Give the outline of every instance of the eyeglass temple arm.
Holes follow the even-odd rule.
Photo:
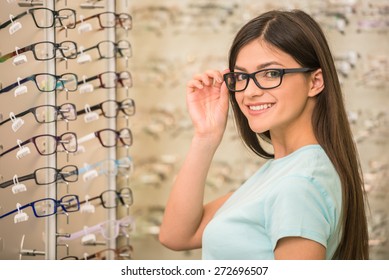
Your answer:
[[[6,27],[14,21],[28,14],[29,12],[29,10],[26,11],[12,18],[12,20],[9,20],[5,22],[0,25],[0,29],[2,29]]]
[[[100,109],[101,109],[101,105],[102,103],[94,105],[88,109],[92,110],[90,111],[94,111]],[[86,110],[84,109],[77,111],[77,115],[81,115],[86,113]]]
[[[0,58],[0,63],[4,62],[10,58],[11,58],[18,55],[22,53],[24,53],[28,51],[33,50],[33,47],[36,45],[34,44],[30,45],[16,50],[1,57]]]
[[[58,238],[58,242],[63,241],[65,242],[74,240],[82,237],[86,235],[87,234],[91,234],[100,230],[100,225],[101,225],[100,223],[93,226],[76,232],[69,235],[71,236],[67,237],[62,237],[62,236]]]
[[[22,146],[26,144],[31,142],[32,140],[33,139],[29,139],[25,141],[7,150],[1,154],[0,153],[0,157],[4,156],[4,155],[9,153],[18,148],[20,147],[18,146]]]
[[[78,139],[77,142],[79,144],[81,144],[88,141],[93,139],[97,137],[95,132],[94,132],[92,133],[91,133],[85,136]]]
[[[31,108],[27,110],[16,115],[15,114],[15,118],[21,117],[31,112],[32,114],[33,112],[33,110],[37,107],[32,107],[34,108]],[[12,120],[10,119],[12,118],[9,118],[5,120],[1,122],[0,121],[0,126]]]
[[[35,76],[36,75],[32,75],[32,76],[27,77],[23,79],[18,82],[12,84],[3,89],[0,90],[0,94],[7,92],[20,85],[28,81],[33,81]]]
[[[98,16],[99,14],[95,15],[94,15],[87,17],[86,17],[81,20],[75,21],[74,26],[76,26],[80,23],[93,18]],[[65,29],[67,28],[63,26],[58,30],[61,31]]]
[[[1,219],[22,210],[32,205],[32,203],[28,203],[28,204],[22,206],[18,209],[15,209],[11,211],[0,216],[0,220]]]
[[[18,182],[21,182],[33,179],[35,179],[35,173],[34,173],[20,177],[18,177]],[[12,180],[10,180],[5,182],[1,184],[0,183],[0,188],[8,188],[6,187],[10,186],[14,184],[14,181]]]

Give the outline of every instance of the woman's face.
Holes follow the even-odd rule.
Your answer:
[[[235,93],[236,100],[241,110],[248,120],[250,127],[254,132],[261,133],[270,130],[273,139],[274,135],[280,134],[283,137],[289,136],[291,132],[295,133],[306,128],[307,125],[311,125],[312,106],[307,106],[309,90],[311,86],[309,74],[301,73],[288,73],[283,76],[281,85],[272,89],[259,89],[251,78],[248,85],[244,91]],[[289,54],[285,53],[261,40],[254,40],[242,48],[238,54],[234,71],[250,73],[269,68],[279,68],[283,69],[294,68],[302,68]]]

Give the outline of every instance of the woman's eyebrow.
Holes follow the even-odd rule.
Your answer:
[[[280,63],[276,61],[271,61],[269,62],[268,62],[261,64],[256,67],[258,71],[259,70],[264,69],[272,65],[276,65],[284,67],[285,66]],[[245,72],[247,72],[247,69],[243,67],[236,65],[235,65],[234,69]]]

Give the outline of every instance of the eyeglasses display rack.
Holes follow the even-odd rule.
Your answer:
[[[3,39],[0,50],[0,259],[131,259],[133,253],[129,241],[129,232],[135,223],[128,210],[133,201],[132,191],[127,185],[117,188],[117,178],[127,177],[133,167],[129,148],[133,142],[128,117],[135,113],[135,105],[128,93],[132,85],[132,78],[127,64],[119,69],[116,63],[117,59],[127,59],[132,55],[128,34],[133,25],[129,12],[117,10],[116,1],[47,1],[5,1],[0,12],[0,29]],[[125,210],[120,217],[116,213],[122,206]],[[117,242],[123,238],[125,245],[117,247]],[[123,124],[117,120],[123,117],[128,121]]]
[[[387,22],[388,2],[380,0],[353,1],[291,0],[274,1],[230,0],[199,1],[195,0],[132,1],[128,0],[2,0],[0,12],[0,146],[0,259],[66,259],[201,259],[201,250],[171,251],[158,242],[159,228],[172,183],[192,138],[193,126],[187,111],[185,99],[185,84],[197,73],[210,69],[225,69],[228,64],[228,51],[235,34],[248,19],[271,9],[303,9],[319,22],[329,41],[346,103],[346,109],[360,157],[370,209],[368,216],[371,259],[389,259],[388,222],[388,137],[389,33]],[[266,161],[249,154],[237,135],[231,113],[224,137],[206,180],[205,197],[207,202],[237,188]]]

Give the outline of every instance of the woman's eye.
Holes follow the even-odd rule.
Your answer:
[[[236,80],[238,81],[242,81],[247,79],[247,75],[242,73],[237,73],[236,76]]]
[[[265,72],[265,77],[270,78],[279,78],[281,76],[280,71],[274,70],[270,70]]]

